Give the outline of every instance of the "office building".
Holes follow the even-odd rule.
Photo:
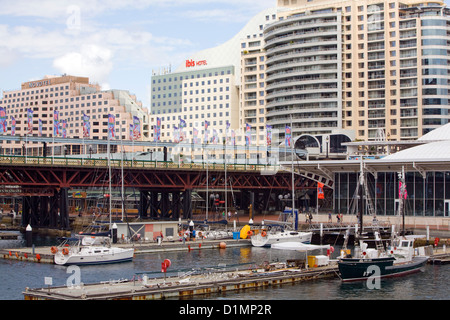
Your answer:
[[[228,135],[230,139],[231,130],[236,131],[236,144],[245,144],[244,129],[247,122],[252,128],[252,145],[260,144],[265,129],[264,90],[264,76],[263,31],[266,25],[276,20],[276,8],[264,10],[256,16],[237,34],[230,40],[219,46],[198,52],[189,57],[179,65],[175,72],[168,68],[153,73],[151,93],[152,98],[151,109],[151,122],[154,128],[157,118],[161,118],[161,141],[173,142],[179,140],[177,131],[180,125],[180,119],[186,122],[186,126],[180,136],[191,142],[194,136],[194,127],[198,133],[197,137],[201,142],[205,142],[205,121],[209,121],[208,136],[208,143],[212,143],[214,132],[218,133],[220,145],[224,142],[227,132],[227,123],[230,123]],[[151,135],[155,138],[153,129]]]

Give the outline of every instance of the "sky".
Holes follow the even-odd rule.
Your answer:
[[[40,79],[47,75],[59,75],[66,74],[89,77],[92,83],[99,83],[104,90],[113,89],[129,90],[147,108],[150,104],[150,86],[152,72],[171,65],[173,71],[192,54],[202,50],[214,47],[227,41],[239,32],[255,15],[264,10],[276,6],[276,0],[71,0],[0,0],[0,97],[6,91],[19,89],[22,83]]]

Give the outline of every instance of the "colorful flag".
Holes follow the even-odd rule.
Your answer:
[[[90,117],[86,115],[83,112],[82,116],[83,124],[83,137],[85,138],[89,138],[90,136]]]
[[[133,116],[133,140],[139,140],[141,137],[141,133],[140,120],[137,116]]]
[[[205,119],[205,126],[204,139],[204,143],[208,143],[208,128],[210,124],[208,120],[207,122]]]
[[[15,136],[16,128],[16,121],[14,117],[12,115],[11,117],[11,135],[14,136]]]
[[[157,118],[156,125],[154,128],[155,141],[160,141],[161,133],[161,118]]]
[[[7,132],[7,120],[6,109],[2,107],[0,107],[0,134],[6,134]]]
[[[108,116],[108,139],[115,139],[115,116],[110,114]]]
[[[229,135],[230,122],[227,119],[226,122],[226,135],[225,144],[227,144],[228,145],[230,140]]]
[[[32,134],[33,132],[33,110],[29,109],[27,111],[28,127],[28,134]]]
[[[173,126],[173,142],[175,143],[179,143],[179,138],[180,138],[179,134],[180,132],[177,126]]]
[[[292,136],[291,131],[291,127],[287,125],[285,127],[285,145],[286,147],[290,147],[291,145],[291,138]]]
[[[318,182],[317,187],[317,195],[318,199],[324,199],[324,189],[323,191],[324,184]]]
[[[266,142],[268,147],[271,146],[272,142],[272,126],[268,125],[266,125]]]
[[[234,145],[232,146],[236,145],[236,134],[234,130],[232,128],[231,133],[231,145]]]
[[[39,121],[38,133],[39,137],[42,137],[42,130],[43,126],[42,121],[41,119],[37,120]]]
[[[246,129],[245,138],[245,142],[246,146],[249,146],[251,143],[251,125],[247,123],[246,124]]]
[[[54,124],[53,137],[59,136],[60,135],[59,128],[59,113],[56,109],[54,112],[54,116],[53,123]]]
[[[219,142],[218,131],[217,133],[216,129],[213,129],[213,133],[212,142],[214,144],[218,144]]]
[[[399,199],[402,199],[402,181],[399,181]],[[404,191],[403,196],[404,199],[407,199],[407,195],[406,184],[406,182],[403,187],[404,187]]]
[[[195,128],[193,128],[193,144],[198,144],[198,130]]]
[[[179,120],[180,118],[180,124],[179,128],[181,129],[186,127],[186,123],[185,120],[180,117]]]
[[[67,120],[61,120],[61,134],[63,138],[66,138],[67,136]]]

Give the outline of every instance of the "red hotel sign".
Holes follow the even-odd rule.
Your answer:
[[[191,59],[192,60],[186,60],[186,66],[187,68],[191,67],[200,66],[206,66],[207,64],[207,60],[195,61]]]

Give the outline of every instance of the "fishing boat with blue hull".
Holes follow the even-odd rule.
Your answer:
[[[339,271],[341,279],[345,282],[366,280],[370,277],[384,278],[401,276],[417,272],[428,262],[428,256],[414,256],[413,239],[400,239],[398,248],[395,246],[385,251],[380,251],[376,249],[367,248],[366,242],[361,244],[361,251],[358,257],[341,257],[338,262]]]
[[[360,239],[360,245],[355,252],[355,258],[346,254],[346,240],[344,244],[344,248],[341,252],[341,256],[338,262],[338,266],[341,279],[346,282],[351,281],[366,280],[369,278],[382,278],[399,276],[417,272],[427,263],[429,257],[425,256],[416,256],[414,248],[414,237],[405,236],[404,219],[403,220],[403,229],[401,238],[393,232],[390,246],[385,246],[382,242],[378,231],[374,231],[375,241],[376,248],[368,248],[368,243]],[[363,218],[364,214],[363,210],[366,206],[376,221],[376,213],[368,191],[363,169],[363,164],[361,161],[361,170],[359,182],[357,189],[354,193],[359,193],[359,198],[361,203],[359,207],[359,238],[363,239]],[[403,169],[399,176],[399,217],[404,217],[404,202],[406,191]]]

